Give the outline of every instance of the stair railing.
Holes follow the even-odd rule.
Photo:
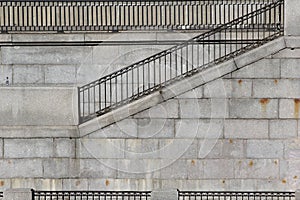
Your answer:
[[[81,124],[93,118],[104,114],[116,108],[129,103],[163,87],[167,86],[175,81],[194,74],[213,65],[223,62],[234,57],[261,45],[282,35],[283,35],[284,0],[278,0],[262,8],[224,24],[210,31],[193,38],[181,44],[168,49],[128,66],[83,86],[78,88],[79,112],[79,120]]]

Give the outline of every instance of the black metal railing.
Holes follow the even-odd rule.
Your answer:
[[[0,192],[0,197],[2,200],[3,196],[3,192]]]
[[[193,38],[183,43],[156,54],[122,69],[110,74],[95,81],[78,88],[79,108],[79,115],[80,123],[84,122],[90,119],[108,112],[115,108],[128,103],[163,87],[175,81],[191,75],[211,66],[227,60],[265,43],[283,34],[283,15],[284,0],[277,0],[277,1],[251,13],[238,18],[215,29]]]
[[[94,31],[116,31],[129,30],[170,29],[201,29],[214,28],[220,24],[224,24],[238,17],[259,9],[275,1],[276,0],[203,0],[199,1],[185,0],[131,0],[127,1],[101,0],[5,0],[0,0],[0,30],[2,33],[19,31]]]
[[[229,200],[227,199],[234,200],[295,200],[295,192],[214,192],[194,191],[178,191],[178,200]]]
[[[50,200],[48,199],[55,200],[150,200],[151,196],[151,192],[149,191],[36,191],[32,190],[32,200]]]

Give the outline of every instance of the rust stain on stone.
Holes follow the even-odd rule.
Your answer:
[[[4,181],[0,181],[0,187],[4,186]]]
[[[294,176],[293,179],[298,179],[298,176]]]
[[[295,118],[299,118],[299,111],[300,103],[300,99],[294,99],[294,116]]]
[[[269,99],[265,98],[261,99],[260,98],[260,103],[262,107],[262,111],[265,113],[267,108],[267,104],[271,101]]]
[[[283,184],[286,184],[287,182],[284,178],[282,181]]]
[[[193,165],[195,165],[195,160],[192,160],[191,163]]]
[[[275,160],[274,162],[276,166],[278,164],[279,163]]]
[[[224,180],[222,180],[222,183],[225,184],[227,182]]]
[[[229,139],[229,143],[231,143],[232,145],[233,141],[232,139],[231,139]]]
[[[277,86],[278,83],[278,80],[276,79],[275,78],[274,82]]]
[[[255,163],[251,160],[249,163],[249,165],[251,168],[254,164]]]
[[[243,81],[240,79],[239,81],[238,79],[238,84],[241,85]]]
[[[106,180],[105,183],[106,186],[109,186],[110,182],[109,180]]]
[[[76,186],[79,186],[80,184],[80,180],[77,180],[75,183]]]

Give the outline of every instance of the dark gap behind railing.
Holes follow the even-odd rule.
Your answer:
[[[259,9],[275,1],[276,0],[203,0],[199,1],[183,0],[134,0],[124,1],[102,0],[31,0],[27,1],[23,0],[0,0],[0,30],[2,33],[13,32],[22,32],[29,31],[33,32],[46,31],[62,32],[69,31],[114,31],[137,30],[188,30],[211,29],[217,27],[218,25],[227,23],[238,17]]]
[[[277,0],[277,1],[258,10],[238,18],[215,29],[193,38],[180,45],[178,45],[149,57],[143,60],[126,67],[90,83],[78,88],[79,108],[79,119],[81,123],[108,112],[113,109],[128,103],[163,87],[175,81],[194,74],[213,65],[220,63],[261,45],[273,39],[283,35],[284,0]]]
[[[272,191],[267,192],[261,191],[263,192],[225,192],[227,191],[222,192],[196,191],[178,191],[178,200],[230,200],[295,200],[295,192],[270,192]]]
[[[3,192],[0,192],[0,198],[3,198]]]
[[[151,192],[149,191],[36,191],[32,190],[32,200],[68,200],[100,200],[150,200],[151,198]]]

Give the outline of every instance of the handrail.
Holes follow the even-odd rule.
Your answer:
[[[151,191],[36,191],[32,190],[32,200],[47,200],[49,199],[54,200],[67,199],[71,200],[82,199],[108,199],[106,200],[119,199],[138,200],[146,200],[150,199],[151,195]]]
[[[129,1],[113,0],[30,0],[0,0],[0,33],[15,32],[38,32],[42,31],[53,32],[102,31],[148,30],[189,30],[210,29],[214,28],[220,24],[226,23],[240,16],[258,9],[275,1],[276,0],[234,0],[203,0],[199,1],[191,0],[182,0],[178,1],[172,0],[131,0]]]
[[[212,30],[195,37],[179,45],[170,48],[119,70],[90,83],[78,88],[79,108],[79,121],[82,123],[112,110],[113,109],[128,103],[163,87],[175,81],[194,74],[204,69],[234,57],[252,49],[282,35],[283,33],[283,22],[284,0],[277,0],[271,4],[220,26]]]
[[[242,200],[248,200],[257,198],[259,199],[264,198],[273,199],[290,200],[295,200],[295,192],[274,191],[258,191],[254,192],[248,191],[179,191],[178,189],[178,200],[187,200],[191,198],[195,200],[207,200],[216,198],[221,200],[225,200],[229,198],[232,199],[237,200],[241,199]]]

